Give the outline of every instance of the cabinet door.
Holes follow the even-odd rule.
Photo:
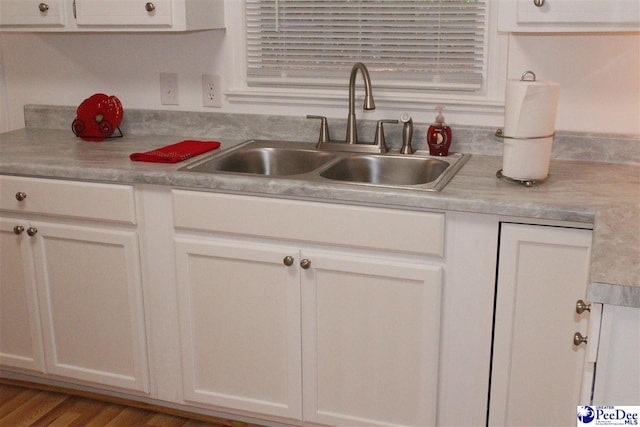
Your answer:
[[[259,246],[223,240],[176,238],[176,251],[184,400],[227,408],[299,419],[301,415],[300,303],[298,251],[280,246]]]
[[[76,18],[78,26],[87,25],[122,26],[171,26],[172,22],[172,0],[153,0],[151,3],[146,0],[76,0]]]
[[[63,27],[65,23],[64,20],[64,7],[63,0],[0,0],[0,26],[17,26],[21,27],[25,26],[46,27]]]
[[[640,308],[623,306],[603,305],[602,320],[600,337],[598,359],[593,396],[593,405],[607,405],[613,403],[617,405],[637,405],[640,400]]]
[[[594,32],[617,31],[637,31],[640,27],[640,2],[636,0],[546,0],[541,2],[541,6],[536,6],[533,0],[499,0],[498,28],[503,31],[524,32]]]
[[[606,1],[594,0],[547,0],[542,6],[537,7],[532,0],[517,0],[517,20],[519,24],[538,23],[605,24],[631,24],[640,22],[640,3],[636,0],[610,0]]]
[[[28,237],[25,231],[27,224],[23,221],[0,218],[0,365],[35,370],[44,371],[44,358],[42,342],[42,336],[39,317],[32,255]],[[14,233],[14,227],[23,227],[18,229]]]
[[[341,254],[328,254],[316,252],[304,252],[302,258],[310,261],[311,267],[302,271],[303,319],[303,348],[304,420],[323,424],[338,425],[374,425],[415,426],[434,425],[436,420],[441,292],[441,267],[377,258],[362,258]]]
[[[578,315],[575,309],[577,299],[585,299],[590,256],[591,230],[502,223],[501,230],[495,318],[489,424],[499,426],[540,425],[570,425],[575,423],[576,406],[589,402],[579,402],[585,365],[586,346],[572,344],[575,331],[587,336],[588,312]]]
[[[32,238],[38,286],[39,301],[43,316],[46,362],[49,373],[75,379],[141,391],[148,391],[148,375],[138,242],[136,232],[47,223],[32,223],[37,232]]]

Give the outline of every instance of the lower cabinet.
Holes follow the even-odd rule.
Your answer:
[[[302,251],[302,262],[309,261],[312,267],[302,271],[303,391],[304,420],[326,425],[369,425],[417,426],[436,425],[436,418],[440,340],[440,315],[442,276],[441,266],[419,263],[408,263],[382,257],[360,258],[337,252],[329,254]]]
[[[576,406],[590,403],[580,401],[582,388],[590,389],[593,378],[583,375],[592,369],[585,365],[586,347],[584,343],[574,345],[574,333],[588,336],[589,312],[576,313],[576,300],[585,299],[589,267],[591,240],[591,230],[503,223],[501,227],[495,317],[489,424],[494,426],[549,425],[575,425]]]
[[[451,212],[421,212],[143,187],[135,200],[131,187],[2,177],[0,224],[0,367],[4,370],[151,397],[157,401],[273,421],[342,426],[569,425],[575,422],[575,406],[590,403],[596,353],[598,362],[593,404],[633,403],[640,382],[627,379],[636,373],[638,340],[626,339],[639,331],[638,310],[605,306],[602,315],[601,355],[597,351],[599,311],[576,313],[576,302],[586,295],[591,243],[591,230],[500,222],[498,216]],[[82,191],[85,203],[72,206],[64,198]],[[574,342],[575,333],[588,338],[589,358],[585,343]],[[142,216],[137,221],[134,199]]]
[[[301,415],[300,286],[298,262],[288,267],[282,261],[288,256],[297,256],[295,250],[285,247],[248,245],[213,240],[179,239],[175,242],[181,348],[184,400],[271,415],[300,419]]]
[[[137,237],[135,231],[112,230],[55,224],[39,224],[34,254],[39,278],[39,299],[42,316],[47,371],[52,374],[133,390],[148,391],[145,332]]]
[[[2,226],[0,301],[2,305],[2,333],[0,341],[0,361],[4,366],[37,370],[61,377],[140,391],[148,391],[144,317],[140,281],[138,244],[135,232],[38,221],[12,220],[4,217]]]
[[[39,309],[38,305],[36,285],[32,251],[28,240],[17,233],[25,232],[23,223],[0,216],[0,365],[36,371],[44,372],[44,353]]]
[[[128,186],[0,175],[0,349],[0,367],[4,371],[40,376],[45,373],[49,378],[93,386],[102,386],[148,393],[149,382],[140,256],[133,188]]]
[[[598,355],[598,362],[593,393],[593,405],[616,405],[637,406],[640,402],[640,308],[610,305],[603,305]]]
[[[346,251],[307,250],[289,246],[251,243],[226,239],[177,237],[176,245],[180,329],[182,341],[183,389],[184,400],[223,407],[332,425],[434,425],[436,419],[440,318],[441,266],[411,263],[383,256],[360,257]]]

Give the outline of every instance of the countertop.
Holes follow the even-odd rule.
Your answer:
[[[541,185],[528,188],[498,180],[494,174],[502,165],[502,157],[475,154],[440,193],[327,183],[310,184],[297,180],[224,174],[203,174],[177,171],[190,161],[173,164],[134,162],[129,159],[129,154],[154,149],[188,138],[168,135],[131,135],[98,143],[81,141],[68,130],[25,128],[0,135],[0,173],[49,178],[73,179],[117,183],[141,183],[257,195],[411,209],[431,209],[460,211],[593,224],[593,246],[588,297],[591,301],[640,307],[640,165],[552,160],[549,179]],[[223,149],[236,145],[241,139],[219,138]]]

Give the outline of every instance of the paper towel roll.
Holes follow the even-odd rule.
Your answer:
[[[541,180],[547,178],[548,174],[553,137],[522,140],[508,139],[504,139],[503,162],[502,172],[504,176],[519,180]]]
[[[526,80],[508,80],[506,87],[504,137],[541,137],[553,134],[555,129],[555,123],[560,87],[558,83]]]

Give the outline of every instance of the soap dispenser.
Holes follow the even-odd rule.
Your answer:
[[[435,123],[429,126],[427,133],[427,143],[429,147],[430,155],[435,156],[448,156],[449,149],[452,142],[452,133],[450,127],[446,125],[444,117],[442,113],[443,107],[439,106],[435,109],[438,111],[438,115],[436,116]]]

